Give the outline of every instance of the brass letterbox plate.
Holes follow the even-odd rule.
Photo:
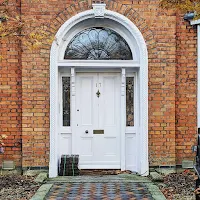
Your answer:
[[[104,134],[104,130],[93,130],[93,134]]]

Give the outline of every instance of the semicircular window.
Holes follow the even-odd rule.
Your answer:
[[[112,30],[107,28],[101,28],[97,27],[99,28],[92,28],[86,29],[75,35],[68,45],[65,52],[64,59],[79,60],[128,60],[132,60],[132,53],[128,44],[127,43],[119,34]]]

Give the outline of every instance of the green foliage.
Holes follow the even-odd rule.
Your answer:
[[[46,22],[36,19],[21,19],[20,12],[13,5],[11,1],[7,0],[2,0],[0,3],[0,42],[5,39],[13,38],[14,37],[20,40],[25,44],[28,49],[33,50],[40,49],[43,45],[48,43],[51,44],[55,38],[50,33],[46,31],[50,25],[51,18]],[[160,0],[160,7],[164,9],[171,9],[178,10],[184,13],[191,12],[195,12],[195,19],[200,19],[200,0]],[[35,3],[40,0],[30,0],[26,2],[31,8],[32,3]],[[38,27],[32,29],[29,27]],[[3,58],[0,54],[0,60]]]
[[[199,19],[200,17],[200,0],[160,0],[160,7],[164,9],[171,9],[178,10],[184,13],[193,12],[195,13],[195,19]]]
[[[1,134],[0,137],[0,147],[4,146],[4,144],[5,146],[4,141],[7,137],[7,135],[3,134]]]
[[[0,44],[2,40],[16,38],[22,41],[28,49],[32,50],[41,49],[44,43],[46,44],[50,44],[53,42],[54,38],[50,33],[46,31],[47,27],[50,23],[34,19],[27,19],[22,20],[20,14],[19,10],[16,10],[14,5],[13,7],[9,0],[3,0],[3,1],[0,5]],[[28,2],[29,6],[31,6],[31,4],[36,2],[38,0],[32,0]],[[0,60],[3,58],[0,54]],[[37,27],[35,28],[30,29],[32,28],[31,27]]]

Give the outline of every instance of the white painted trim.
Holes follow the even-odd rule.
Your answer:
[[[89,165],[90,163],[87,163],[87,165],[81,165],[81,169],[103,169],[101,168],[106,169],[118,169],[119,167],[119,165],[114,164],[110,164],[109,167],[106,163],[106,165],[98,165],[100,164],[94,165],[94,163],[91,163],[91,166]]]
[[[66,61],[61,61],[57,62],[57,65],[60,67],[69,67],[73,66],[77,68],[95,68],[99,67],[97,68],[121,68],[122,66],[127,68],[140,67],[140,65],[137,61],[127,60],[122,60],[118,61],[112,60],[89,60],[91,61],[83,60],[64,60]]]
[[[99,68],[95,66],[92,68],[76,68],[76,72],[79,73],[120,73],[121,75],[121,68]]]
[[[191,20],[190,23],[192,25],[199,25],[200,23],[200,19],[196,20]]]
[[[135,127],[126,127],[125,133],[127,134],[131,133],[129,134],[136,133],[137,132],[137,128]]]
[[[193,25],[197,25],[197,127],[200,128],[200,19],[196,20],[194,20],[190,21],[190,24]]]
[[[71,101],[70,99],[71,105],[71,119],[72,133],[75,132],[76,128],[76,89],[75,78],[76,74],[75,72],[75,68],[71,68]],[[76,143],[76,137],[75,139],[76,135],[74,134],[72,134],[72,154],[76,154],[76,146],[75,141]]]
[[[126,122],[126,72],[125,68],[122,68],[121,75],[121,113],[120,111],[121,115],[121,148],[120,146],[121,150],[121,169],[123,172],[126,168],[125,163],[126,152],[125,154],[125,138]]]
[[[105,9],[106,5],[107,4],[92,4],[95,17],[96,18],[104,18],[106,7]]]
[[[57,101],[60,99],[56,98],[55,98],[58,91],[58,68],[56,64],[57,53],[58,53],[56,44],[54,41],[51,48],[50,63],[50,153],[49,172],[49,177],[56,177],[58,174],[58,147],[57,149],[58,143],[58,135],[57,137],[58,131],[58,122],[59,110],[58,106],[59,102]]]
[[[122,15],[118,13],[109,10],[105,10],[104,20],[109,20],[119,24],[124,28],[118,31],[122,32],[126,30],[130,32],[130,38],[128,42],[132,50],[135,46],[131,45],[131,41],[136,40],[135,48],[138,48],[139,55],[138,59],[139,59],[140,68],[139,73],[139,102],[140,100],[139,110],[140,114],[139,119],[139,125],[138,130],[140,135],[139,140],[139,144],[140,148],[138,157],[139,155],[140,164],[138,167],[138,172],[143,175],[147,175],[149,171],[148,158],[148,57],[146,44],[144,39],[142,35],[138,29],[129,19]],[[87,19],[95,18],[94,11],[92,10],[87,10],[76,15],[71,18],[64,23],[58,31],[56,35],[56,41],[54,41],[51,48],[50,58],[50,152],[49,175],[51,177],[56,177],[57,175],[58,154],[57,150],[58,144],[58,115],[59,117],[58,108],[58,64],[60,49],[62,47],[62,43],[64,42],[69,34],[69,31],[76,25],[81,22],[82,26]],[[128,35],[124,37],[128,39]],[[111,68],[115,68],[113,65]]]
[[[59,131],[60,134],[71,134],[72,132],[72,128],[70,127],[64,127],[64,126],[60,128]],[[61,121],[63,121],[62,118]]]

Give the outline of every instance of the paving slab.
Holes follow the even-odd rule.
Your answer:
[[[45,184],[43,185],[39,188],[35,194],[30,200],[44,200],[46,195],[47,195],[50,189],[52,188],[53,184]]]
[[[146,185],[148,190],[152,196],[153,199],[156,200],[166,200],[165,196],[163,194],[159,189],[154,183],[145,183],[145,185]]]
[[[34,181],[37,183],[42,183],[46,180],[48,175],[46,174],[48,173],[43,172],[41,173],[36,177]]]
[[[172,168],[156,168],[155,171],[165,176],[172,173],[176,173],[176,170],[178,169]]]
[[[160,174],[156,172],[150,172],[150,176],[152,180],[153,181],[158,182],[162,182],[163,180],[163,176]]]

